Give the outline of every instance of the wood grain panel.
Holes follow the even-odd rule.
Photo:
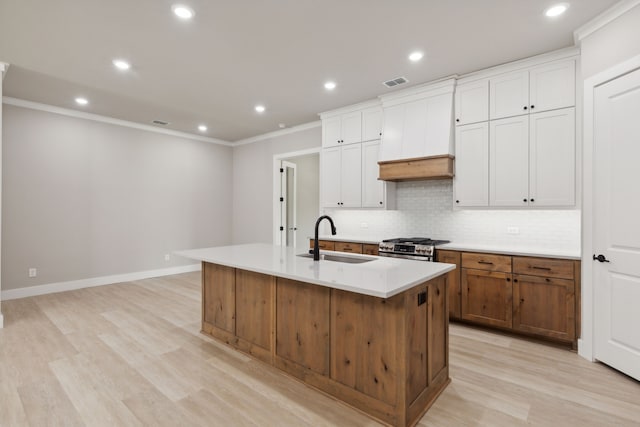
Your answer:
[[[334,251],[335,249],[335,243],[334,241],[324,240],[320,240],[318,241],[319,249],[324,250],[329,250]],[[314,249],[314,239],[310,239],[310,249]]]
[[[498,271],[510,273],[512,270],[512,256],[478,253],[462,253],[461,260],[461,268],[469,268],[490,271]]]
[[[435,377],[439,375],[442,370],[448,366],[448,344],[447,340],[448,320],[448,314],[446,309],[447,285],[447,281],[445,277],[440,277],[430,281],[429,292],[429,336],[430,340],[428,345],[430,358],[429,383],[431,383]]]
[[[267,350],[271,349],[271,326],[270,322],[272,314],[271,300],[272,284],[275,279],[271,276],[244,270],[236,270],[236,335],[250,343],[255,344]]]
[[[363,254],[379,256],[379,246],[376,244],[363,244]]]
[[[330,289],[324,287],[277,277],[276,298],[276,355],[287,359],[323,375],[329,376],[330,361],[329,356],[330,344],[329,339],[330,319]]]
[[[513,257],[513,273],[522,274],[533,276],[540,276],[567,279],[574,279],[574,261],[559,259],[524,257]]]
[[[456,265],[456,269],[447,274],[449,310],[449,316],[453,319],[461,319],[461,286],[460,279],[461,257],[461,253],[456,251],[438,250],[436,252],[438,262],[447,263]]]
[[[429,290],[426,286],[422,285],[407,292],[405,304],[406,305],[407,327],[406,334],[409,340],[408,345],[407,390],[407,403],[411,403],[415,400],[428,384],[428,350],[427,346],[428,334],[428,307],[430,300],[426,299],[424,304],[418,305],[418,295],[422,293],[428,294]]]
[[[398,160],[378,162],[380,167],[379,179],[386,181],[403,181],[450,178],[454,176],[453,157],[448,155],[442,156],[435,156],[403,160]]]
[[[335,242],[335,251],[345,252],[356,253],[361,254],[363,249],[362,248],[362,244],[358,243],[346,242]]]
[[[571,280],[520,275],[513,275],[513,328],[522,331],[569,341],[573,341],[575,337],[575,305],[574,282]]]
[[[397,343],[395,331],[396,325],[402,312],[400,308],[402,304],[401,298],[382,299],[333,289],[331,293],[332,324],[331,343],[332,351],[331,372],[332,378],[369,396],[390,404],[396,404],[396,381],[398,368],[396,359]]]
[[[462,268],[461,273],[462,295],[462,318],[484,324],[509,328],[512,326],[512,292],[511,275],[506,273],[469,269]]]
[[[231,333],[235,333],[235,270],[234,268],[208,263],[203,263],[203,320],[206,322]]]

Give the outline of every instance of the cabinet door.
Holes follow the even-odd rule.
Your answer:
[[[529,76],[528,71],[518,71],[491,78],[489,83],[490,87],[489,106],[490,104],[490,120],[520,115],[528,113],[529,105]]]
[[[539,112],[568,107],[575,106],[575,60],[569,60],[536,67],[530,70],[530,113]]]
[[[343,144],[350,144],[360,142],[362,141],[362,114],[361,111],[359,111],[341,115],[341,140]]]
[[[529,156],[530,168],[530,204],[537,206],[573,206],[575,202],[575,188],[576,184],[575,173],[575,108],[563,109],[534,114],[530,115],[530,152]]]
[[[443,250],[437,250],[437,261],[443,263],[456,264],[456,269],[447,274],[447,286],[449,297],[449,317],[453,319],[460,319],[461,315],[461,295],[460,272],[461,256],[460,252]]]
[[[362,148],[361,144],[346,145],[341,147],[341,182],[340,189],[342,207],[346,208],[351,207],[361,207],[362,196],[361,192],[362,172],[362,158],[361,154]],[[326,170],[325,173],[331,173]],[[335,170],[332,172],[335,174]]]
[[[328,147],[336,146],[340,143],[341,137],[341,120],[340,116],[336,116],[322,120],[322,147]]]
[[[489,119],[489,80],[483,80],[478,82],[473,82],[460,85],[456,87],[455,103],[456,125],[462,125],[485,121]]]
[[[326,148],[322,150],[321,167],[322,167],[321,180],[322,202],[322,207],[340,207],[341,197],[340,189],[341,181],[340,168],[341,170],[341,147],[334,147],[332,148]]]
[[[380,141],[373,141],[362,144],[362,166],[363,170],[362,181],[362,207],[383,207],[385,198],[384,191],[384,182],[378,179],[379,174],[378,155],[379,155]]]
[[[461,273],[462,301],[461,308],[461,315],[462,319],[484,324],[508,328],[512,328],[512,291],[511,274],[507,273],[462,268]]]
[[[488,206],[489,198],[489,127],[487,122],[456,127],[456,141],[455,176],[454,181],[456,206]]]
[[[422,99],[405,104],[404,119],[404,126],[401,145],[401,152],[402,158],[407,159],[420,157],[424,157],[427,131],[428,124],[427,119],[427,115],[428,103],[427,99]]]
[[[232,334],[236,333],[236,325],[235,321],[236,317],[235,304],[236,295],[235,276],[235,269],[230,267],[205,262],[203,265],[203,301],[205,302],[203,306],[203,321],[209,324]]]
[[[362,111],[362,141],[380,140],[382,134],[382,107],[373,107]]]
[[[384,109],[383,128],[383,134],[380,152],[380,161],[385,161],[401,159],[402,157],[402,142],[404,127],[404,115],[405,105],[395,105]]]
[[[528,129],[529,121],[528,115],[490,122],[490,172],[489,177],[490,187],[490,206],[528,206],[529,186],[529,133]]]
[[[575,340],[575,286],[572,280],[521,275],[513,275],[513,329],[521,331],[571,341]]]

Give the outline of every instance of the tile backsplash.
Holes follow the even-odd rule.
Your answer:
[[[378,240],[383,238],[420,236],[474,244],[531,246],[539,248],[566,250],[572,250],[580,248],[581,218],[580,210],[547,210],[529,209],[515,210],[493,209],[454,209],[452,205],[452,180],[435,180],[429,181],[401,182],[397,184],[397,210],[392,211],[327,209],[324,211],[333,217],[340,235]],[[518,234],[507,233],[509,228],[517,228]]]

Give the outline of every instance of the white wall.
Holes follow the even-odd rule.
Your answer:
[[[503,210],[453,209],[452,180],[435,180],[430,181],[401,182],[397,184],[397,210],[391,211],[325,209],[334,220],[339,236],[359,237],[374,240],[399,237],[428,237],[436,239],[444,239],[459,243],[520,246],[525,245],[542,249],[580,252],[580,210]],[[507,234],[507,227],[519,227],[519,235]],[[362,228],[364,222],[368,228]]]
[[[230,147],[8,105],[4,105],[3,117],[4,131],[2,230],[2,290],[186,265],[194,262],[173,256],[167,263],[163,256],[174,250],[227,244],[231,241],[231,202],[232,151]],[[39,270],[36,278],[27,278],[28,267]]]
[[[299,151],[321,146],[321,129],[319,125],[317,127],[293,133],[282,135],[233,148],[233,228],[232,239],[234,244],[254,242],[273,243],[273,155]]]

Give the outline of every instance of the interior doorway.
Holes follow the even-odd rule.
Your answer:
[[[304,151],[285,153],[274,156],[274,207],[273,212],[274,244],[295,247],[302,253],[308,246],[308,238],[313,235],[315,221],[319,213],[319,148]]]

